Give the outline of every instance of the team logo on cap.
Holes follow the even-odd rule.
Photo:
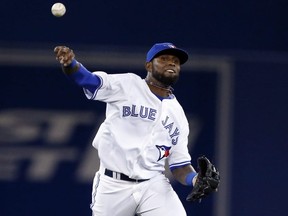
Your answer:
[[[156,146],[159,152],[159,157],[157,161],[159,161],[164,158],[168,157],[170,155],[170,151],[171,147],[169,147],[162,145],[161,146],[157,145]]]

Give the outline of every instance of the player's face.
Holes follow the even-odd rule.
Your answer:
[[[180,69],[180,62],[179,58],[173,55],[164,54],[157,57],[152,60],[151,71],[153,78],[165,85],[172,85],[176,83],[179,77]]]

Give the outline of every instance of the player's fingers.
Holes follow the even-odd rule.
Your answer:
[[[65,66],[67,66],[72,63],[73,59],[75,58],[75,54],[74,54],[73,50],[68,47],[64,46],[56,46],[54,49],[54,51],[56,55],[56,60],[57,60],[62,64]]]
[[[68,49],[64,46],[58,46],[54,48],[54,52],[56,55],[56,59],[59,60],[61,56],[64,56],[67,52]]]
[[[63,50],[65,47],[66,46],[56,46],[54,49],[54,51],[56,54],[60,52],[59,51]]]
[[[61,49],[62,51],[63,47],[64,46],[58,46],[54,48],[54,52],[56,55],[56,60],[60,61],[60,57],[62,56],[61,52],[62,53]]]
[[[73,60],[73,58],[70,54],[69,56],[64,56],[63,63],[64,66],[67,66],[71,64]]]
[[[70,49],[66,50],[68,49],[64,49],[62,55],[63,56],[65,61],[67,61],[73,59],[75,56],[73,52],[74,51]]]
[[[57,46],[54,48],[54,52],[59,55],[63,53],[68,53],[70,50],[70,48],[65,46]]]
[[[57,46],[54,48],[54,52],[57,53],[61,46]]]

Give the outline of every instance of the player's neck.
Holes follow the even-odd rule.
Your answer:
[[[148,85],[148,86],[153,93],[162,97],[170,97],[168,96],[172,95],[173,89],[171,86],[164,86],[150,80],[148,79],[150,78],[146,78],[145,80]]]

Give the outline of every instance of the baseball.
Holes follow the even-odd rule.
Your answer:
[[[57,3],[53,4],[53,5],[51,9],[52,14],[57,17],[61,17],[65,14],[66,10],[66,8],[64,4],[60,3]]]

